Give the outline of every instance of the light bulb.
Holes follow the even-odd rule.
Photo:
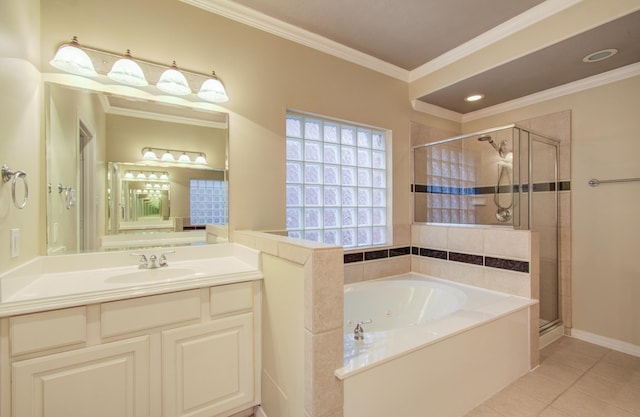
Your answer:
[[[194,162],[197,164],[207,164],[206,158],[205,158],[204,154],[200,153],[196,158]]]

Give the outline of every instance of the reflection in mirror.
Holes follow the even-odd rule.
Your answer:
[[[48,192],[47,205],[47,253],[54,254],[219,242],[227,240],[228,208],[228,174],[227,170],[228,114],[130,98],[46,82],[46,143]],[[175,153],[175,160],[162,160],[162,154],[155,161],[144,158],[143,149],[152,148]],[[206,161],[195,161],[195,156],[206,157]]]

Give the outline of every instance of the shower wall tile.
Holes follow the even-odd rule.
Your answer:
[[[503,292],[510,294],[530,298],[531,296],[531,282],[529,274],[502,270],[485,268],[483,271],[484,275],[483,277],[486,289]]]
[[[305,328],[314,333],[324,332],[342,326],[343,318],[343,298],[334,296],[343,289],[344,281],[343,253],[341,249],[317,250],[313,251],[311,262],[311,268],[305,269]]]
[[[334,376],[334,371],[343,365],[343,329],[341,327],[327,332],[315,333],[305,332],[305,358],[311,358],[310,362],[305,360],[305,411],[310,416],[325,416],[340,412],[343,404],[343,382]]]
[[[469,253],[477,253],[479,254],[484,252],[484,229],[480,228],[466,227],[450,227],[448,230],[448,244],[447,248],[451,251],[455,251]]]
[[[416,246],[429,248],[446,250],[448,247],[448,233],[447,228],[439,226],[423,225],[412,225],[412,246]]]
[[[364,265],[361,261],[356,263],[344,264],[344,284],[348,284],[356,282],[362,281],[364,276]]]
[[[485,229],[484,238],[484,253],[490,256],[501,258],[510,258],[527,260],[530,255],[529,231],[492,229]]]
[[[398,246],[405,245],[409,246],[411,243],[411,224],[403,224],[401,225],[393,225],[393,242],[394,246]]]

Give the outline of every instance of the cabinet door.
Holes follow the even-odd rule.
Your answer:
[[[136,338],[13,363],[13,416],[28,417],[147,417],[149,413],[149,342],[147,337]]]
[[[254,362],[253,313],[246,313],[205,323],[163,332],[163,417],[211,417],[244,405],[251,406],[254,399]]]

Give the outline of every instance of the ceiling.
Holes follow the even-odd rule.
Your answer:
[[[299,28],[305,34],[330,44],[328,49],[336,49],[335,45],[345,46],[346,54],[361,55],[359,62],[375,61],[377,67],[388,66],[383,71],[400,78],[405,74],[410,74],[407,81],[429,72],[429,67],[460,50],[466,48],[468,54],[480,40],[492,35],[498,40],[503,32],[509,30],[513,33],[537,21],[539,15],[559,12],[583,0],[321,0],[182,0],[245,23],[252,19],[262,21],[256,26],[263,29],[275,23],[282,26],[271,32],[283,36],[283,32],[296,33],[288,39],[299,41]],[[417,97],[420,102],[462,115],[517,99],[592,76],[640,62],[640,4],[635,11],[509,61],[456,81],[436,91],[429,91]],[[619,51],[610,58],[599,62],[583,63],[582,58],[592,52],[615,47]],[[466,102],[463,98],[472,93],[483,93],[485,99],[472,103]]]

